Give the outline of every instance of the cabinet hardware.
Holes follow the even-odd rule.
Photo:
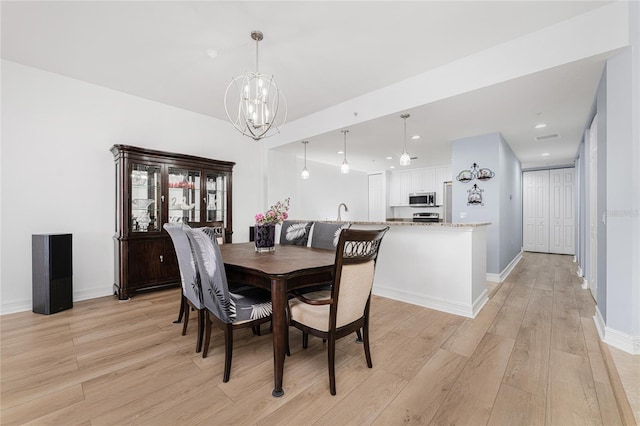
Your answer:
[[[160,262],[163,263],[163,255],[160,255],[159,258],[160,258]]]
[[[163,194],[161,197],[161,202],[164,202],[165,200],[165,198]]]

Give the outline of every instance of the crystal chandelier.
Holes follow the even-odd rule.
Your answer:
[[[404,150],[400,158],[400,165],[402,166],[406,166],[410,165],[411,160],[410,156],[407,152],[406,143],[407,145],[406,130],[406,119],[410,117],[410,114],[403,114],[400,116],[404,121]]]
[[[310,142],[308,141],[302,141],[302,143],[304,146],[304,167],[301,173],[301,175],[302,179],[306,180],[309,179],[310,175],[310,174],[307,168],[306,161],[306,156],[307,158],[306,152],[307,144]]]
[[[244,135],[252,138],[256,141],[279,133],[279,126],[283,125],[286,120],[287,111],[286,100],[277,85],[273,76],[260,73],[258,62],[258,44],[263,38],[263,33],[259,31],[251,31],[251,38],[256,41],[256,70],[234,78],[228,86],[225,93],[224,100],[226,113],[233,126]]]
[[[341,131],[344,135],[344,157],[343,162],[341,166],[341,173],[346,174],[348,174],[350,169],[349,165],[347,161],[346,146],[346,140],[347,134],[350,130],[343,130]]]

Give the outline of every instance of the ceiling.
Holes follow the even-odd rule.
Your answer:
[[[249,32],[259,28],[265,36],[260,45],[260,70],[274,75],[288,102],[288,121],[298,120],[346,101],[600,7],[609,1],[446,1],[271,2],[165,1],[119,2],[81,1],[1,2],[2,58],[227,121],[222,96],[232,77],[255,68],[255,48]],[[572,163],[605,61],[605,56],[586,59],[435,102],[408,110],[407,133],[421,135],[421,139],[408,142],[408,152],[417,158],[411,168],[450,163],[450,144],[453,139],[500,131],[522,162],[528,166]],[[354,125],[348,136],[348,159],[353,168],[365,171],[386,170],[398,162],[403,142],[403,123],[399,113]],[[339,165],[343,157],[337,153],[344,143],[338,130],[309,138],[308,160]],[[301,156],[303,149],[299,140],[273,149]],[[548,128],[533,130],[539,111]],[[534,137],[558,133],[559,138],[537,142]],[[207,55],[208,48],[218,52],[214,60]]]

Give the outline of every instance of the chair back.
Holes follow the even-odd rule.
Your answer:
[[[353,322],[364,316],[369,302],[374,278],[375,266],[381,242],[389,227],[377,230],[343,229],[340,234],[336,250],[336,257],[334,269],[334,279],[332,285],[332,297],[334,302],[331,306],[329,328],[340,327]]]
[[[236,316],[235,303],[230,295],[225,269],[216,236],[211,228],[190,228],[185,231],[193,251],[200,277],[202,288],[202,298],[205,308],[223,322],[228,323],[235,322]]]
[[[348,223],[332,223],[316,222],[313,227],[313,230],[311,243],[311,247],[332,250],[336,250],[340,234],[343,229],[348,229],[351,225]]]
[[[202,299],[202,294],[200,277],[186,232],[189,227],[188,225],[176,223],[166,223],[162,226],[167,232],[171,238],[175,251],[178,263],[181,281],[183,295],[198,309],[202,309],[204,307]]]

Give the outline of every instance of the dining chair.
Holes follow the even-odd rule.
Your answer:
[[[163,227],[169,235],[173,243],[178,263],[182,289],[180,308],[178,319],[173,323],[180,323],[184,319],[182,331],[182,335],[186,335],[189,319],[189,313],[192,308],[198,312],[198,322],[197,333],[196,352],[200,352],[202,347],[204,328],[204,305],[202,299],[202,295],[200,277],[186,232],[186,229],[191,229],[188,225],[180,223],[165,223]],[[213,228],[199,228],[201,229],[215,238],[217,231]]]
[[[286,220],[281,224],[280,240],[279,242],[282,246],[287,244],[292,245],[307,246],[308,240],[310,236],[312,227],[314,223],[313,221],[302,222],[296,221]]]
[[[215,238],[211,238],[202,228],[192,228],[185,230],[192,248],[201,280],[204,307],[205,329],[204,344],[201,357],[207,358],[211,335],[211,328],[214,324],[224,331],[225,349],[225,362],[223,382],[228,382],[230,376],[233,347],[233,330],[248,328],[254,329],[271,320],[272,308],[270,292],[258,288],[250,287],[230,292],[224,265],[219,246]]]
[[[289,301],[289,324],[301,330],[303,334],[303,348],[308,348],[308,334],[319,337],[328,342],[328,364],[331,395],[336,395],[335,370],[335,341],[354,332],[360,337],[361,330],[367,366],[372,369],[372,364],[369,343],[369,317],[371,294],[375,270],[375,266],[381,242],[389,227],[376,230],[343,229],[339,235],[333,272],[333,279],[330,291],[321,291],[302,294],[294,291],[295,298]]]

